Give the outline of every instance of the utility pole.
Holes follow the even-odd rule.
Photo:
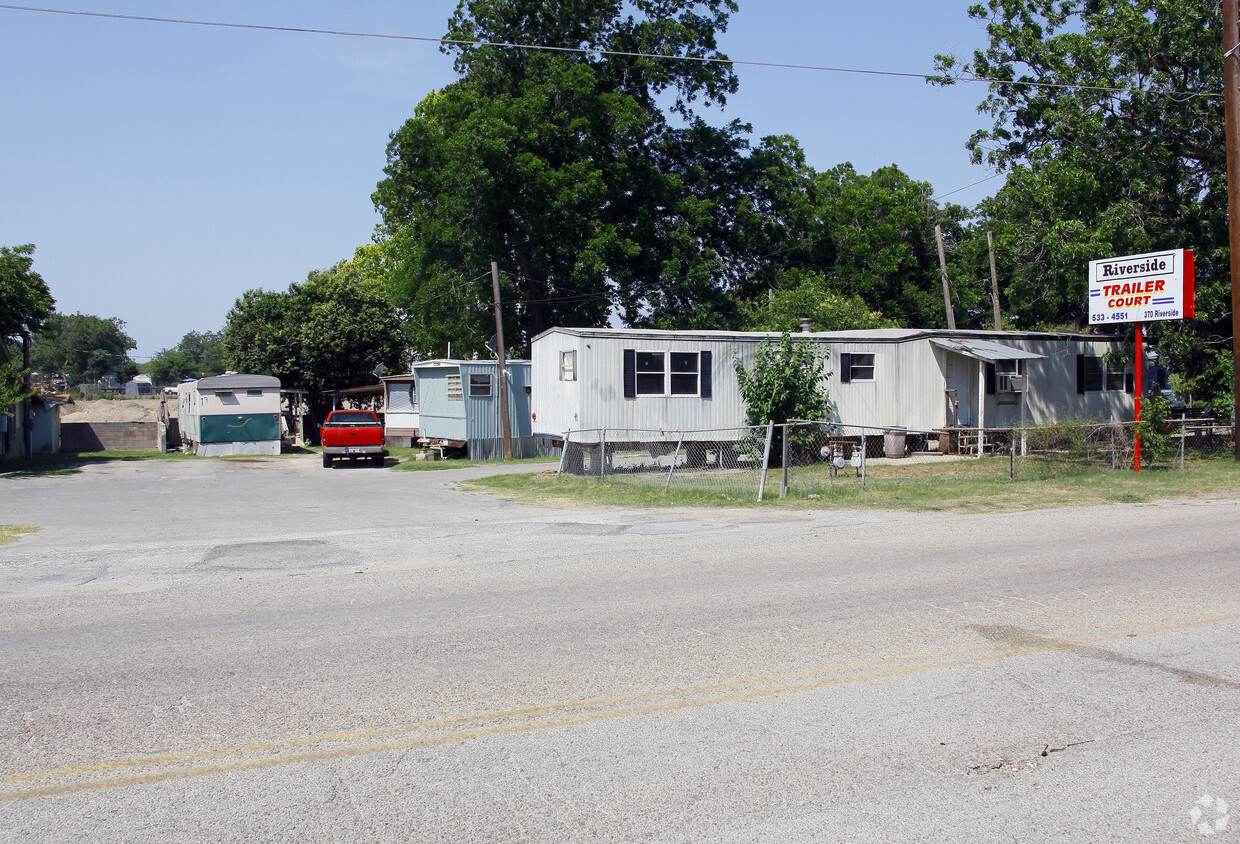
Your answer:
[[[1223,27],[1226,148],[1227,166],[1229,232],[1233,345],[1233,426],[1240,424],[1240,321],[1240,49],[1240,9],[1236,0],[1222,0]],[[1235,437],[1234,458],[1240,463],[1240,437]]]
[[[1000,304],[996,261],[994,247],[994,238],[992,232],[987,231],[987,235],[992,285],[992,296],[994,315],[994,331],[1002,331]]]
[[[945,258],[944,244],[940,224],[936,223],[935,228],[938,250],[945,307],[949,329],[954,331],[956,327],[950,296],[949,282]]]
[[[497,263],[492,260],[491,267],[493,286],[495,322],[496,322],[496,351],[498,362],[499,395],[503,437],[503,453],[505,459],[511,459],[512,455],[510,423],[508,411],[508,396],[505,363],[505,344],[503,330],[500,294],[499,273]]]

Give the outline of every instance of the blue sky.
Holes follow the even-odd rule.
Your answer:
[[[356,246],[370,240],[377,218],[369,197],[382,174],[387,139],[427,93],[454,80],[450,59],[433,44],[128,21],[0,9],[0,82],[6,119],[1,135],[0,245],[36,244],[35,267],[49,285],[61,311],[121,318],[138,344],[135,360],[176,344],[187,331],[219,331],[235,298],[250,288],[282,290],[311,271],[351,257]],[[977,83],[937,89],[915,79],[740,66],[740,90],[713,119],[751,122],[755,137],[785,133],[799,138],[811,165],[821,170],[849,161],[864,174],[893,163],[943,196],[989,177],[991,171],[971,165],[963,143],[987,121],[975,111],[987,88]],[[985,31],[965,14],[971,0],[876,0],[867,4],[829,0],[742,0],[720,47],[733,59],[916,73],[931,72],[936,52],[967,56],[984,44]],[[456,0],[333,2],[326,0],[64,0],[53,8],[131,15],[434,37],[443,35]],[[949,201],[971,205],[998,189],[999,178],[953,193]]]

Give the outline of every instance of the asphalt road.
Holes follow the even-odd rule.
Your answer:
[[[536,509],[459,487],[470,471],[402,473],[360,467],[326,470],[312,457],[279,460],[116,462],[57,477],[0,477],[0,522],[43,528],[0,550],[0,841],[1186,841],[1240,838],[1240,498],[970,516],[839,511]]]

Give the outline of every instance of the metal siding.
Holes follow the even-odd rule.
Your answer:
[[[830,344],[830,358],[827,366],[830,373],[827,383],[831,399],[835,406],[835,418],[843,424],[876,427],[900,425],[907,427],[912,425],[897,421],[905,415],[901,404],[902,388],[901,375],[912,367],[901,359],[907,356],[907,350],[891,344],[845,342]],[[874,354],[875,377],[873,381],[856,381],[842,383],[839,370],[843,354]]]
[[[419,403],[419,426],[422,437],[461,440],[466,440],[465,399],[449,399],[447,393],[447,375],[457,375],[460,371],[456,366],[431,367],[415,369],[417,391]],[[466,379],[462,378],[464,393],[468,390]]]
[[[700,430],[737,427],[745,424],[745,411],[733,367],[733,349],[739,351],[747,366],[752,366],[757,340],[742,341],[693,337],[683,339],[651,337],[591,337],[587,347],[578,351],[578,419],[571,425],[574,430],[603,428],[663,431]],[[699,352],[712,351],[712,375],[713,397],[704,399],[698,396],[641,396],[626,399],[623,395],[624,349],[643,351]]]
[[[537,417],[533,422],[533,430],[538,433],[559,436],[570,430],[584,427],[580,420],[580,400],[585,384],[585,376],[582,370],[586,340],[554,329],[533,342],[531,349],[531,414]],[[576,381],[560,381],[560,353],[564,351],[575,351],[577,355]]]
[[[501,423],[498,378],[498,363],[490,361],[460,363],[464,395],[466,439],[471,441],[494,439],[502,440],[503,429]],[[515,438],[531,436],[530,409],[530,396],[526,396],[524,388],[529,381],[530,363],[525,361],[512,361],[505,364],[508,386],[508,410],[510,437]],[[470,397],[468,383],[470,374],[485,374],[491,376],[491,395],[487,397]]]

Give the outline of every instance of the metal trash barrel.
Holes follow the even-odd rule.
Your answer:
[[[884,430],[884,453],[886,458],[901,458],[905,456],[907,431],[903,428],[892,428]]]

